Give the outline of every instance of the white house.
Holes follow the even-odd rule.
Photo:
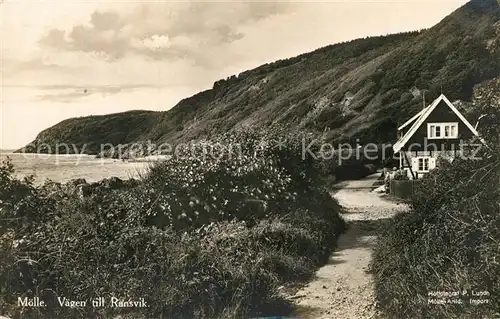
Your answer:
[[[452,160],[458,156],[466,156],[469,150],[468,143],[473,137],[477,137],[484,143],[476,130],[470,123],[442,93],[438,98],[398,128],[398,141],[393,145],[394,157],[399,158],[400,168],[406,171],[410,179],[416,179],[427,173],[436,167],[438,158]]]

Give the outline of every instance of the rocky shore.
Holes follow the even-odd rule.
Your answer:
[[[73,179],[66,183],[61,185],[70,193],[76,195],[82,199],[88,197],[93,194],[104,191],[121,189],[134,187],[139,184],[139,180],[132,178],[125,180],[121,179],[117,177],[109,177],[96,182],[89,183],[83,178]]]

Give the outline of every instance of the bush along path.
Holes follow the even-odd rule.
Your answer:
[[[140,180],[133,183],[127,182],[125,188],[95,187],[83,197],[74,192],[74,187],[51,182],[36,187],[33,178],[16,179],[12,163],[0,164],[0,314],[13,318],[113,318],[119,315],[128,318],[245,318],[261,316],[280,315],[288,311],[290,305],[281,296],[282,287],[309,279],[328,257],[345,225],[339,214],[340,207],[319,182],[329,165],[321,166],[319,161],[303,160],[300,153],[302,137],[287,136],[285,146],[277,150],[269,135],[242,132],[223,136],[217,140],[194,144],[186,153],[154,166]],[[63,297],[74,301],[87,301],[102,296],[109,306],[112,297],[125,301],[140,301],[143,297],[148,307],[93,307],[89,302],[79,307],[61,307],[59,299]],[[206,148],[224,146],[239,146],[241,151],[218,157],[204,156]],[[18,307],[18,297],[42,299],[47,307]]]
[[[411,203],[411,213],[396,216],[381,232],[375,249],[372,267],[374,275],[378,307],[386,318],[500,318],[500,234],[500,164],[499,153],[496,149],[493,156],[486,155],[480,160],[468,160],[456,159],[453,164],[445,163],[425,177],[418,185]]]
[[[408,206],[386,200],[368,189],[379,175],[375,174],[360,181],[351,181],[343,183],[343,188],[332,195],[343,207],[342,217],[347,221],[348,229],[346,233],[339,238],[338,245],[328,263],[316,272],[316,278],[296,293],[292,298],[296,300],[296,314],[301,318],[330,318],[373,318],[375,314],[374,288],[372,275],[368,273],[368,267],[372,257],[372,248],[375,242],[375,235],[380,226],[384,224],[396,214],[407,210]]]

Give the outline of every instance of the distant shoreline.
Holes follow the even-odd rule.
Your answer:
[[[127,158],[119,159],[121,158],[103,157],[97,157],[91,154],[57,154],[41,153],[21,152],[17,152],[14,150],[0,150],[0,156],[11,156],[15,157],[22,156],[26,156],[30,158],[35,158],[38,156],[50,158],[64,157],[71,158],[81,157],[85,158],[94,159],[97,161],[101,160],[105,160],[107,162],[140,163],[151,163],[165,161],[171,158],[171,155],[151,155],[143,157],[137,157]]]
[[[3,155],[11,155],[20,156],[25,155],[34,156],[38,155],[49,156],[67,156],[69,157],[74,156],[91,157],[95,157],[95,155],[87,154],[84,153],[80,154],[76,153],[68,154],[59,154],[45,153],[25,152],[18,152],[15,150],[0,150],[0,154]]]

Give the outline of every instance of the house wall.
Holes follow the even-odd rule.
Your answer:
[[[411,158],[424,156],[428,156],[436,159],[441,158],[449,160],[451,160],[457,156],[461,156],[460,155],[461,152],[457,150],[456,152],[453,150],[446,150],[442,151],[422,151],[406,152],[407,157],[411,162]]]
[[[424,156],[428,156],[434,158],[436,161],[436,167],[438,166],[441,159],[446,160],[451,162],[455,157],[461,156],[462,152],[458,151],[453,151],[447,150],[449,151],[435,151],[429,152],[423,151],[405,152],[406,157],[402,157],[403,166],[404,166],[408,177],[412,180],[412,175],[408,166],[412,166],[412,158]],[[413,173],[414,173],[418,179],[422,177],[427,173],[417,172],[414,169]]]
[[[445,101],[441,101],[439,104],[415,133],[406,144],[405,148],[406,152],[410,146],[412,151],[422,151],[426,150],[425,144],[427,146],[427,150],[434,150],[433,144],[437,146],[437,150],[449,150],[460,149],[460,144],[462,140],[465,142],[473,137],[474,135],[464,123],[460,119],[448,106]],[[436,123],[447,122],[458,122],[458,139],[427,139],[427,123]],[[421,144],[419,146],[415,144]]]

